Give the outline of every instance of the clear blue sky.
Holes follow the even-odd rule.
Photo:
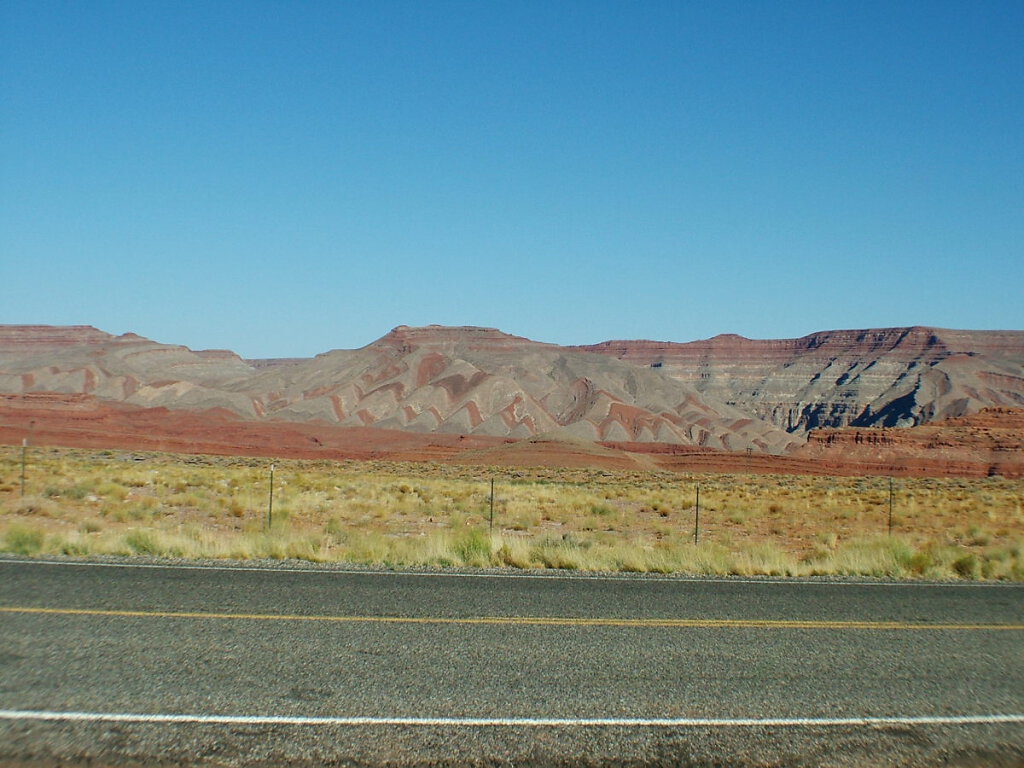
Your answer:
[[[1024,2],[735,2],[529,2],[388,2],[1,0],[0,10],[0,323],[88,324],[198,348],[230,348],[246,356],[301,356],[365,345],[399,324],[480,324],[555,343],[589,343],[612,338],[698,339],[729,331],[758,338],[799,336],[816,330],[920,324],[959,328],[1024,328]]]

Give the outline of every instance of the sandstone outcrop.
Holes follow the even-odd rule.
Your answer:
[[[708,340],[683,343],[640,341],[612,341],[579,348],[659,370],[677,380],[693,385],[703,395],[710,395],[796,434],[823,427],[864,426],[910,426],[972,413],[989,406],[1024,407],[1024,331],[961,331],[920,327],[867,330],[829,331],[786,340],[756,340],[725,334]]]
[[[1024,477],[1024,409],[987,408],[974,415],[935,421],[926,425],[907,428],[852,428],[815,430],[811,432],[805,445],[793,453],[794,457],[827,463],[869,467],[889,467],[896,473],[911,473],[918,468],[924,474]]]

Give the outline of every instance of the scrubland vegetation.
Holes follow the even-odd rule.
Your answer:
[[[1024,481],[1001,479],[898,479],[893,482],[893,535],[889,535],[889,479],[737,475],[706,475],[566,469],[495,469],[423,463],[277,461],[271,511],[270,460],[44,448],[28,449],[22,495],[22,448],[3,446],[0,450],[0,551],[22,555],[141,555],[181,558],[270,558],[396,566],[468,566],[741,575],[854,575],[907,578],[1023,579],[1024,575]],[[700,487],[699,543],[694,543],[696,489]],[[493,530],[490,525],[492,477],[495,482]]]

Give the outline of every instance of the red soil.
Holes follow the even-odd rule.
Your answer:
[[[996,473],[1009,477],[1024,477],[1024,455],[1020,449],[1024,425],[1024,411],[993,410],[942,425],[900,430],[824,430],[794,456],[778,456],[753,452],[732,453],[688,446],[652,443],[593,443],[443,434],[427,434],[371,428],[345,428],[322,423],[248,421],[220,408],[200,412],[139,407],[100,401],[91,395],[39,394],[0,395],[0,444],[20,445],[25,438],[33,445],[93,448],[112,448],[184,453],[337,460],[434,461],[494,466],[589,467],[622,470],[658,470],[692,472],[924,476],[983,476]]]

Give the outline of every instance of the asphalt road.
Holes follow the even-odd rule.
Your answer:
[[[358,573],[322,569],[147,567],[0,561],[0,765],[385,765],[760,765],[795,766],[1024,765],[1024,585],[928,585]]]

